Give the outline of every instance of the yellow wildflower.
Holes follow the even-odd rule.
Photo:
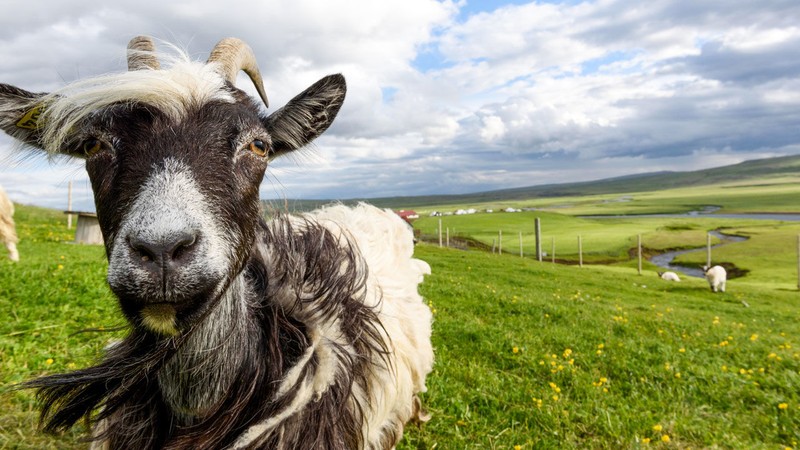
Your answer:
[[[783,410],[788,409],[788,404],[786,403],[780,403],[778,406],[778,408]]]
[[[49,358],[44,362],[48,365],[50,365],[54,363],[54,360],[51,358]]]
[[[670,438],[668,434],[667,436],[666,434],[661,437],[662,442],[666,443],[670,442]]]
[[[512,352],[516,354],[517,353],[519,352],[519,348],[515,346],[512,348]]]
[[[663,427],[659,424],[657,424],[652,427],[652,429],[653,431],[658,432],[662,431]]]

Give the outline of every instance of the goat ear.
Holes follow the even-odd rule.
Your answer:
[[[42,148],[40,141],[41,133],[41,125],[38,121],[42,108],[36,105],[36,100],[44,96],[46,94],[37,94],[20,89],[13,86],[0,83],[0,128],[10,136],[33,147]]]
[[[340,74],[326,76],[291,100],[284,106],[266,118],[265,125],[272,138],[272,156],[276,157],[288,152],[298,149],[308,144],[324,132],[332,123],[343,103],[346,92],[346,83],[344,77]]]

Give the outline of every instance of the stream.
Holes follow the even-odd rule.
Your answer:
[[[721,208],[714,206],[708,206],[701,210],[680,214],[663,214],[627,215],[585,216],[578,216],[582,218],[595,219],[622,218],[628,219],[635,218],[669,217],[722,218],[768,220],[791,221],[800,221],[800,214],[784,213],[754,213],[732,214],[719,214],[715,213]],[[682,273],[689,276],[704,278],[704,274],[701,269],[677,265],[672,262],[677,256],[693,252],[706,252],[706,246],[697,248],[668,252],[654,256],[650,259],[652,263],[662,268]],[[746,237],[724,234],[717,231],[708,232],[722,241],[711,248],[711,249],[732,243],[746,241]]]
[[[660,267],[674,271],[677,271],[689,276],[704,278],[704,274],[702,270],[697,268],[681,266],[676,264],[671,263],[677,256],[694,252],[706,252],[706,247],[667,252],[654,256],[649,260],[654,264]],[[740,236],[724,234],[718,231],[710,231],[709,234],[718,238],[721,242],[712,246],[712,249],[732,243],[746,241],[748,238]]]

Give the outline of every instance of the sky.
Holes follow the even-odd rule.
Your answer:
[[[231,35],[249,42],[258,59],[273,111],[327,73],[343,73],[348,83],[347,98],[334,124],[313,146],[273,162],[260,189],[264,199],[338,199],[464,193],[543,184],[585,181],[645,172],[697,170],[766,157],[800,154],[800,3],[796,0],[648,0],[545,1],[383,0],[205,0],[97,2],[93,0],[7,0],[0,21],[0,82],[43,93],[81,78],[126,70],[125,48],[130,38],[141,33],[180,47],[199,60],[205,60],[216,41]],[[90,185],[82,161],[49,160],[40,154],[16,149],[9,138],[0,136],[0,183],[15,202],[66,209],[68,182],[74,182],[73,209],[94,210]],[[255,95],[244,74],[236,85]]]

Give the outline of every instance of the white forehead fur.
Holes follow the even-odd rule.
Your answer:
[[[176,50],[176,54],[158,55],[163,68],[159,70],[140,70],[99,76],[74,82],[37,100],[33,106],[44,105],[40,121],[42,127],[44,148],[49,152],[57,153],[61,146],[75,130],[76,125],[94,112],[115,103],[128,102],[143,103],[154,107],[176,121],[185,116],[187,110],[198,107],[212,100],[234,102],[231,92],[225,88],[225,78],[217,72],[219,64],[191,61],[186,53]]]

